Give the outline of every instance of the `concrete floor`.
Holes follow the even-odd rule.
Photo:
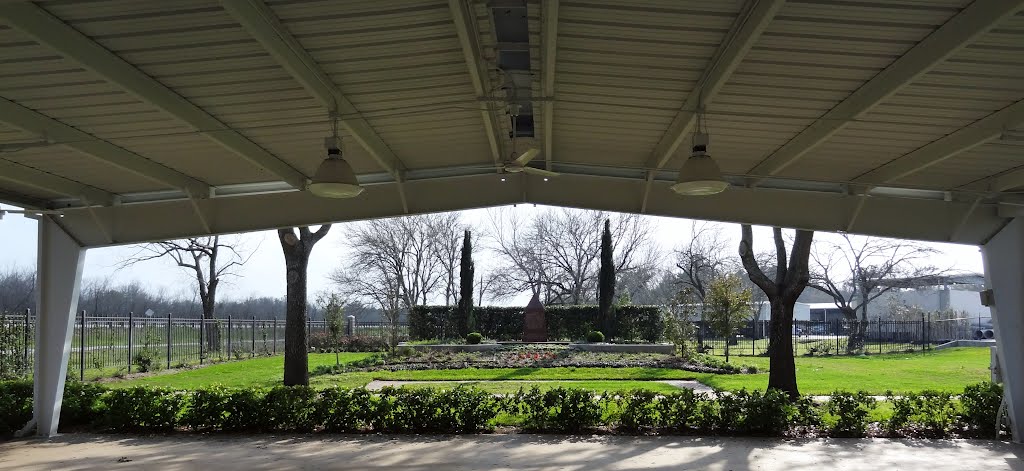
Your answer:
[[[132,436],[116,435],[66,434],[50,440],[34,439],[0,443],[0,471],[58,469],[63,470],[178,469],[227,470],[339,469],[429,471],[484,469],[493,470],[670,470],[689,469],[712,470],[871,470],[984,471],[1024,470],[1024,446],[988,441],[930,441],[869,439],[792,440],[744,438],[568,436],[540,435],[412,436],[350,435],[322,436],[220,435]]]

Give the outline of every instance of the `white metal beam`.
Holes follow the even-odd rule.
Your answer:
[[[647,164],[647,168],[661,168],[669,161],[690,133],[695,120],[698,108],[711,102],[720,90],[783,5],[784,0],[748,0],[744,10],[737,19],[714,55],[700,80],[688,96],[685,102],[656,146]]]
[[[559,0],[549,0],[542,2],[541,9],[542,29],[541,40],[543,44],[542,52],[543,68],[543,75],[542,92],[545,97],[554,97],[556,66],[558,17]],[[543,112],[543,125],[544,151],[546,167],[550,171],[553,157],[553,130],[554,108],[555,103],[552,99],[542,102]]]
[[[1020,9],[1024,4],[1023,0],[1005,0],[993,1],[977,0],[965,8],[826,113],[757,165],[748,173],[761,176],[776,175],[854,120],[897,91],[922,75]]]
[[[279,20],[274,12],[261,0],[222,0],[222,5],[268,52],[328,110],[338,113],[341,126],[370,154],[384,171],[395,175],[404,168],[402,163],[365,119],[361,117],[360,112]]]
[[[784,4],[784,0],[748,0],[740,14],[715,53],[697,84],[687,97],[684,103],[655,147],[647,162],[647,168],[654,170],[660,169],[668,163],[682,144],[691,133],[697,116],[697,110],[711,102]],[[640,208],[640,213],[646,213],[653,178],[648,178],[643,190]]]
[[[1019,168],[1017,169],[999,176],[995,178],[991,186],[992,191],[1005,191],[1023,186],[1024,186],[1024,168]]]
[[[49,216],[39,218],[37,261],[38,274],[37,309],[35,324],[34,375],[33,382],[34,388],[33,417],[36,423],[37,435],[47,437],[56,436],[62,403],[74,321],[78,302],[85,252],[73,236],[67,233]]]
[[[482,58],[475,18],[470,5],[464,0],[449,0],[449,8],[451,12],[465,61],[469,71],[472,84],[477,97],[490,97],[490,86],[489,73]],[[501,129],[495,118],[495,108],[492,101],[488,100],[483,102],[484,107],[480,111],[483,122],[485,133],[489,143],[494,163],[499,164],[502,160],[499,130]]]
[[[36,135],[43,136],[63,145],[94,157],[100,160],[160,183],[176,188],[203,194],[209,191],[209,186],[203,182],[127,150],[30,109],[0,97],[0,120],[21,129]],[[106,201],[107,198],[94,193],[95,202]]]
[[[307,176],[220,121],[216,118],[94,41],[34,4],[26,2],[0,4],[0,17],[7,23],[68,58],[77,62],[111,82],[116,84],[143,100],[160,108],[193,127],[214,141],[245,158],[255,165],[291,184],[294,188],[304,188]]]
[[[1024,309],[1024,218],[1016,217],[982,247],[986,287],[992,290],[994,302],[990,307],[995,332],[997,353],[1003,385],[1003,398],[1006,403],[1014,442],[1024,442],[1024,344],[1020,341],[1024,334],[1024,318],[1021,314]]]
[[[1000,136],[1004,129],[1024,124],[1024,99],[984,118],[870,171],[856,178],[855,182],[872,183],[885,183],[900,179]],[[1001,191],[1015,187],[1013,174],[996,178],[992,190]]]
[[[58,193],[74,198],[84,198],[89,204],[108,205],[113,204],[115,198],[114,194],[56,175],[45,172],[17,163],[5,160],[0,160],[0,180],[6,180]]]

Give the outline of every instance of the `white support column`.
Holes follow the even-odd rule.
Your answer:
[[[994,304],[991,308],[1004,387],[1004,392],[1012,425],[1013,440],[1019,443],[1024,441],[1024,218],[1015,218],[989,241],[983,248],[985,274],[987,287],[993,290]]]
[[[35,323],[34,414],[38,436],[56,436],[63,396],[76,310],[78,303],[85,250],[48,216],[42,216],[38,223],[37,300],[37,315]]]

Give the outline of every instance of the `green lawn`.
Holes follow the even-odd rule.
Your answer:
[[[129,380],[112,382],[110,386],[163,386],[181,389],[193,389],[216,384],[232,387],[244,387],[253,386],[268,387],[280,384],[283,378],[283,356],[271,356],[239,361],[220,363],[200,368],[175,373],[161,374]],[[309,369],[311,370],[318,366],[335,364],[335,354],[309,354]],[[372,353],[340,353],[340,359],[342,363],[368,358]],[[366,381],[355,386],[362,386]]]
[[[887,390],[905,392],[932,389],[959,392],[968,384],[988,380],[989,350],[981,348],[959,348],[930,353],[875,355],[864,357],[796,357],[797,377],[801,392],[805,394],[824,395],[836,390],[864,390],[874,394],[882,394]],[[661,390],[664,384],[637,382],[662,379],[695,379],[718,389],[763,389],[767,384],[767,373],[748,375],[720,375],[659,368],[510,368],[490,369],[438,370],[354,373],[313,376],[310,384],[319,388],[335,385],[346,387],[360,387],[373,380],[448,381],[464,380],[481,382],[488,381],[584,381],[573,385],[599,390],[619,390],[642,386]],[[272,386],[281,382],[284,359],[279,356],[219,364],[194,370],[117,382],[113,385],[152,385],[189,389],[215,384],[230,386]],[[334,354],[310,354],[310,367],[334,364]],[[746,357],[737,362],[757,366],[762,372],[768,369],[768,358]],[[341,361],[346,362],[364,358],[370,354],[344,353]],[[512,387],[501,384],[494,388]]]
[[[897,393],[930,389],[960,392],[965,385],[988,380],[990,376],[988,368],[990,356],[989,350],[985,348],[956,348],[927,353],[876,355],[866,356],[796,357],[797,380],[801,393],[820,395],[827,394],[835,390],[864,390],[874,394],[881,394],[890,389]],[[752,375],[715,375],[700,381],[713,387],[721,389],[761,389],[767,386],[768,373]],[[739,363],[753,365],[764,371],[768,369],[769,359],[764,357],[744,357]]]

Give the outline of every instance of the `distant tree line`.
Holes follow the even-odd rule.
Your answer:
[[[178,318],[201,318],[203,310],[199,299],[184,299],[148,289],[139,281],[115,283],[108,279],[93,279],[83,282],[79,303],[79,310],[85,310],[91,316],[121,317],[132,311],[135,315],[143,315],[147,309],[153,310],[156,316],[165,316],[169,313]],[[27,309],[35,309],[35,289],[34,270],[26,267],[12,267],[0,271],[0,312],[20,313]],[[285,301],[283,297],[250,297],[245,299],[223,299],[218,301],[217,318],[250,318],[254,315],[258,320],[285,319]],[[345,305],[345,315],[354,315],[362,322],[377,322],[382,320],[379,310],[356,301],[351,301]],[[312,320],[323,320],[322,307],[315,303],[310,303],[309,314]]]

